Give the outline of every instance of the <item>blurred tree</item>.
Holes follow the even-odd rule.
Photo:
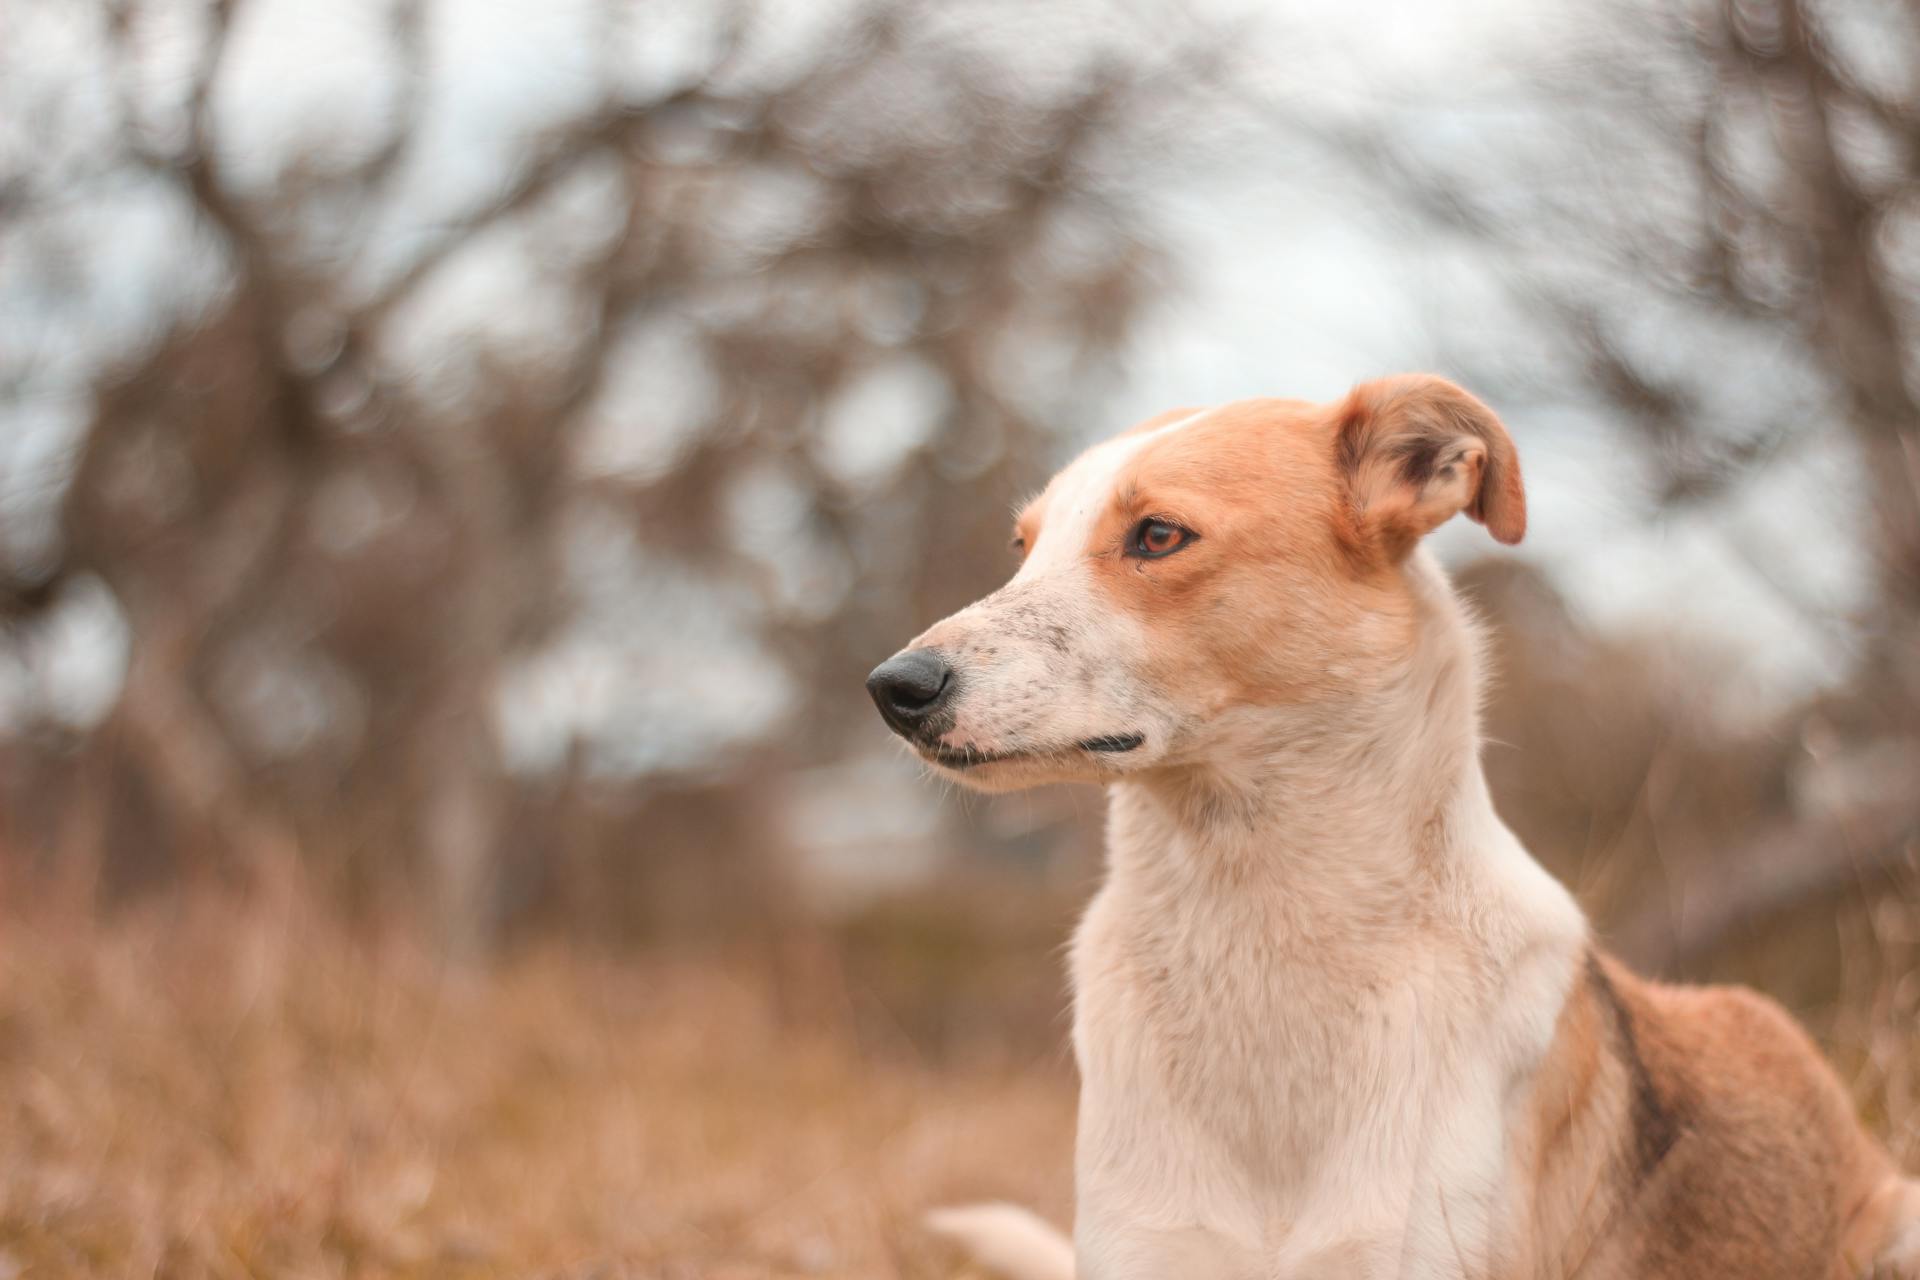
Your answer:
[[[1859,534],[1875,566],[1869,609],[1853,626],[1858,663],[1839,689],[1802,710],[1796,725],[1803,750],[1774,768],[1771,796],[1721,830],[1718,856],[1674,872],[1624,925],[1629,946],[1650,957],[1703,957],[1748,923],[1911,860],[1920,834],[1920,358],[1920,22],[1912,7],[1868,0],[1702,0],[1672,8],[1634,9],[1561,52],[1534,80],[1500,81],[1469,110],[1477,128],[1406,130],[1381,119],[1328,123],[1323,135],[1425,229],[1445,229],[1488,256],[1546,337],[1539,344],[1502,329],[1483,350],[1457,353],[1481,381],[1538,398],[1599,399],[1642,443],[1663,504],[1711,503],[1790,451],[1802,459],[1823,440],[1843,442],[1858,469]],[[1792,598],[1792,577],[1750,551],[1753,570]]]
[[[561,833],[595,776],[697,776],[718,761],[841,755],[850,726],[866,727],[858,678],[895,641],[995,578],[1003,512],[1050,462],[1052,432],[1070,428],[1154,280],[1155,248],[1124,192],[1168,141],[1208,50],[1076,37],[1068,58],[1041,23],[880,1],[814,30],[745,5],[715,6],[705,27],[674,37],[663,8],[610,1],[593,12],[582,82],[550,116],[498,140],[493,176],[443,194],[447,124],[432,106],[463,68],[421,0],[372,9],[373,125],[300,135],[251,153],[222,97],[273,6],[225,0],[196,23],[168,4],[123,1],[40,11],[61,39],[95,42],[113,102],[101,109],[74,83],[18,76],[11,115],[59,129],[75,112],[104,114],[95,145],[10,146],[0,196],[9,240],[32,243],[55,291],[70,208],[114,183],[185,210],[177,253],[205,266],[195,303],[141,318],[153,333],[96,375],[46,555],[13,560],[0,601],[23,630],[89,584],[105,584],[131,652],[108,716],[89,732],[22,728],[6,756],[8,844],[55,849],[68,864],[212,874],[303,859],[370,893],[411,874],[459,940],[478,942],[565,859],[515,873],[503,847],[529,805]],[[22,352],[4,384],[29,396],[41,353]],[[618,818],[626,844],[650,839],[645,805]],[[475,310],[473,279],[508,279]]]

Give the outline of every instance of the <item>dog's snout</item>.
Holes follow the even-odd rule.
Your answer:
[[[953,685],[953,671],[941,655],[933,649],[913,649],[897,655],[878,666],[868,677],[867,687],[883,717],[898,733],[911,734],[925,730],[945,705]]]

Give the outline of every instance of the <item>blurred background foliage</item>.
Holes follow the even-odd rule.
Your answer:
[[[927,624],[1003,580],[1009,510],[1083,444],[1164,408],[1263,393],[1332,398],[1363,376],[1429,367],[1473,385],[1515,430],[1533,503],[1529,543],[1499,556],[1465,521],[1436,540],[1491,636],[1488,766],[1499,809],[1631,961],[1664,974],[1755,981],[1806,1016],[1899,1156],[1920,1156],[1920,22],[1895,0],[1359,3],[631,0],[0,0],[0,1275],[591,1275],[734,1276],[947,1274],[914,1218],[939,1198],[998,1195],[1065,1213],[1072,1104],[1057,950],[1099,872],[1100,796],[1067,789],[986,800],[928,785],[870,712],[863,674]]]
[[[1058,1041],[1061,994],[1053,952],[1098,869],[1099,797],[1074,791],[969,801],[923,783],[870,712],[860,679],[909,636],[1005,576],[1008,509],[1086,441],[1169,405],[1267,393],[1329,396],[1376,372],[1432,367],[1474,385],[1515,428],[1534,493],[1535,541],[1497,560],[1464,528],[1441,544],[1495,638],[1488,762],[1501,811],[1633,960],[1664,972],[1752,978],[1815,1014],[1878,1106],[1909,1117],[1920,872],[1920,29],[1909,6],[1872,0],[1712,0],[1607,9],[1482,3],[1324,13],[1224,4],[643,3],[485,4],[6,0],[0,46],[0,854],[10,895],[117,910],[182,885],[313,896],[350,918],[405,918],[474,956],[550,940],[749,949],[779,983],[823,970],[927,1052]]]

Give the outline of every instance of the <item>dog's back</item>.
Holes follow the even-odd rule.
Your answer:
[[[1717,1276],[1789,1280],[1920,1275],[1920,1186],[1901,1178],[1881,1148],[1862,1130],[1841,1084],[1804,1031],[1777,1004],[1743,988],[1669,986],[1642,980],[1611,959],[1595,955],[1568,1002],[1553,1053],[1535,1081],[1533,1241],[1520,1275],[1598,1279],[1681,1280]]]

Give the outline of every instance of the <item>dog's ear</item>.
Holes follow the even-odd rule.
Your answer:
[[[1398,561],[1427,533],[1460,511],[1483,524],[1500,543],[1517,544],[1525,533],[1525,499],[1516,451],[1505,428],[1490,408],[1454,383],[1434,375],[1401,375],[1358,384],[1337,408],[1339,463],[1350,492],[1357,533],[1364,543]]]

